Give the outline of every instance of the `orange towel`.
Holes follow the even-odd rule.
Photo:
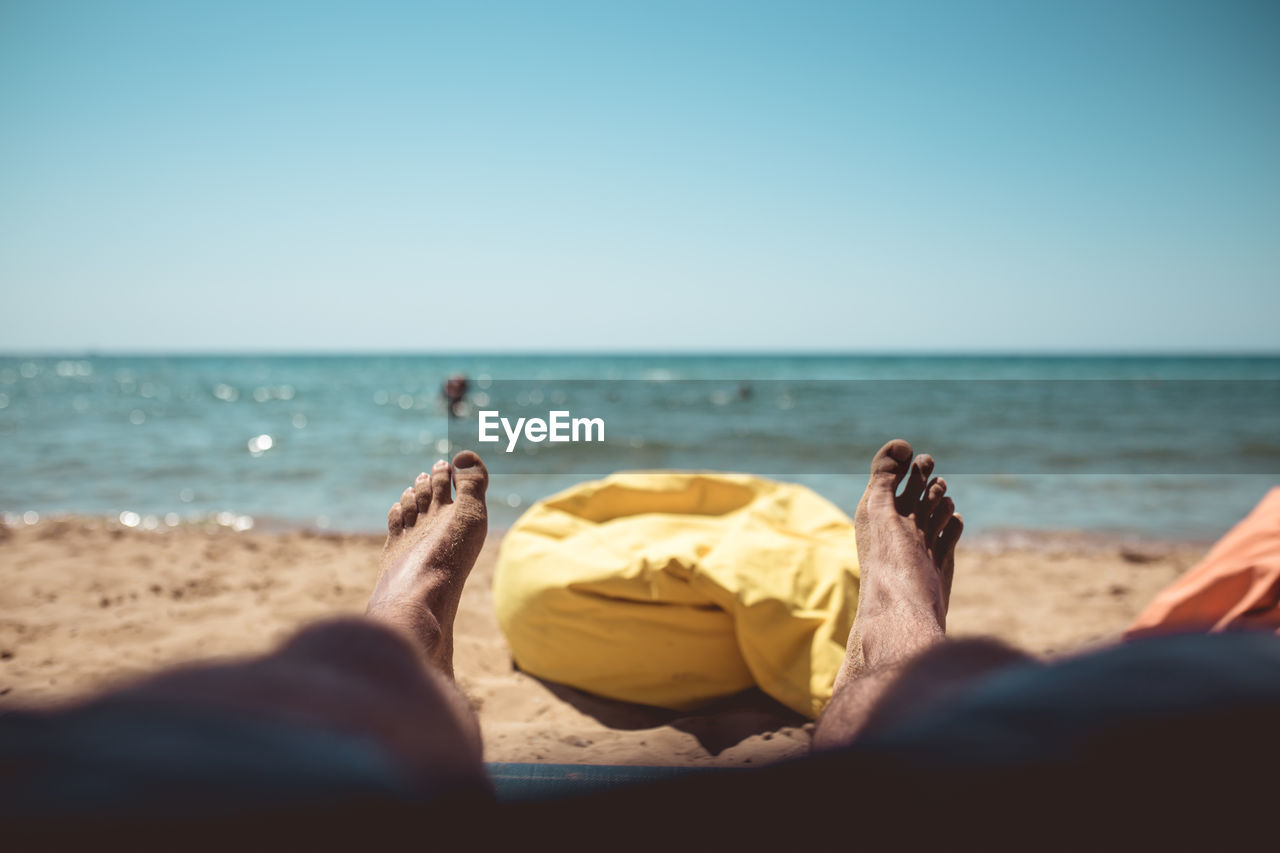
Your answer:
[[[1224,536],[1201,562],[1156,596],[1125,634],[1126,640],[1159,634],[1240,629],[1264,629],[1280,632],[1280,486],[1271,489],[1255,509]]]

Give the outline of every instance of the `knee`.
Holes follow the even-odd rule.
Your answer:
[[[424,664],[415,646],[394,630],[371,620],[349,617],[329,620],[303,629],[291,638],[279,649],[277,656],[281,659],[312,666],[340,669],[363,679],[398,684],[421,677]]]
[[[274,657],[276,666],[298,678],[303,672],[313,672],[324,690],[310,691],[329,713],[346,726],[376,735],[402,759],[419,766],[460,769],[479,768],[482,752],[480,730],[472,707],[450,678],[428,664],[415,644],[395,630],[367,619],[346,618],[329,621],[304,629],[288,641]]]
[[[944,702],[988,676],[1009,666],[1034,661],[1026,653],[995,639],[985,638],[972,638],[951,641],[934,646],[905,664],[894,680],[885,690],[868,715],[863,732],[886,728]]]

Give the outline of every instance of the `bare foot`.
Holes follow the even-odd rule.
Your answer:
[[[478,455],[468,450],[455,455],[452,465],[440,459],[429,473],[420,473],[413,486],[404,490],[399,503],[392,506],[388,514],[388,536],[381,559],[381,571],[366,611],[368,616],[408,631],[422,646],[430,660],[449,676],[453,674],[453,627],[461,591],[483,545],[487,531],[487,512],[485,500],[489,474]]]
[[[913,448],[901,439],[889,442],[873,457],[869,482],[855,514],[854,522],[861,574],[859,605],[848,647],[845,664],[837,680],[837,690],[844,681],[863,672],[899,663],[940,640],[944,634],[954,566],[954,549],[964,527],[942,479],[929,479],[935,463],[929,455],[921,455],[912,462]],[[900,495],[896,491],[905,478],[906,482]]]

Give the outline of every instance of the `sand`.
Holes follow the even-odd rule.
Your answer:
[[[301,531],[267,532],[198,527],[145,531],[98,520],[73,518],[0,528],[0,708],[62,701],[185,660],[241,656],[269,650],[303,624],[331,615],[361,613],[375,575],[381,537]],[[805,752],[813,726],[756,691],[696,713],[675,713],[604,700],[530,677],[514,669],[492,610],[491,585],[500,534],[492,534],[464,594],[456,626],[456,673],[481,720],[486,760],[620,764],[762,764]],[[1138,546],[1081,537],[1022,535],[961,544],[949,625],[952,636],[992,635],[1044,656],[1068,654],[1114,640],[1156,592],[1200,559],[1206,544],[1148,543]]]

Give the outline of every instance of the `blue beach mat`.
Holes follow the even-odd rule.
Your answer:
[[[486,762],[486,768],[500,802],[523,802],[600,792],[621,787],[650,783],[688,776],[740,772],[737,768],[708,768],[669,766],[638,766],[514,763]]]

